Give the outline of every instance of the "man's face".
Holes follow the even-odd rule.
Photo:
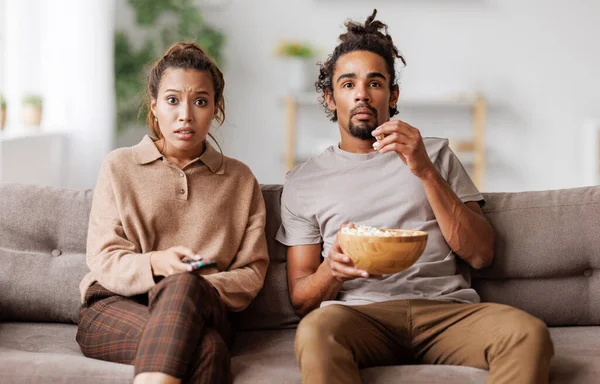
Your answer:
[[[389,86],[390,78],[385,61],[382,57],[369,51],[353,51],[339,57],[333,75],[333,95],[327,95],[329,109],[337,111],[338,124],[354,137],[365,140],[373,140],[371,132],[381,124],[390,119],[389,108],[396,105],[398,94],[397,86],[391,91]]]

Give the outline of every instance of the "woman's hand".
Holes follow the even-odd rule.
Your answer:
[[[188,264],[184,263],[182,259],[202,260],[202,258],[189,248],[182,246],[175,246],[163,251],[158,251],[152,252],[150,259],[153,276],[168,276],[179,273],[186,272],[190,272],[193,268]]]

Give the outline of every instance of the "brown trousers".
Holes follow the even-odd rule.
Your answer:
[[[523,311],[512,307],[493,303],[461,304],[427,300],[400,300],[359,306],[330,305],[313,311],[300,322],[296,335],[295,348],[304,383],[361,383],[359,369],[366,367],[415,363],[461,365],[489,370],[488,383],[548,383],[550,358],[555,354],[548,330],[543,322]]]
[[[84,355],[92,358],[134,365],[136,375],[143,372],[161,372],[181,379],[186,383],[230,383],[232,379],[229,352],[231,332],[226,309],[215,288],[202,277],[189,273],[181,273],[164,278],[146,294],[133,297],[123,297],[108,290],[96,283],[90,287],[86,294],[85,303],[81,306],[77,336],[77,340]]]

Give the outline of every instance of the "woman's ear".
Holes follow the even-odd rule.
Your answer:
[[[151,111],[155,119],[157,119],[156,112],[156,100],[152,99],[150,106]]]

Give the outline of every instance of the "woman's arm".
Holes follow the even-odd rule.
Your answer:
[[[126,296],[130,296],[146,292],[155,285],[150,260],[151,252],[144,253],[133,243],[126,238],[119,214],[111,176],[111,159],[110,154],[103,162],[94,192],[88,230],[86,257],[87,263],[94,277],[102,286],[116,293]]]
[[[210,274],[200,273],[218,290],[223,301],[231,311],[240,311],[246,308],[258,293],[263,285],[269,261],[265,231],[266,209],[259,183],[255,182],[248,222],[239,248],[233,262],[228,270]]]

